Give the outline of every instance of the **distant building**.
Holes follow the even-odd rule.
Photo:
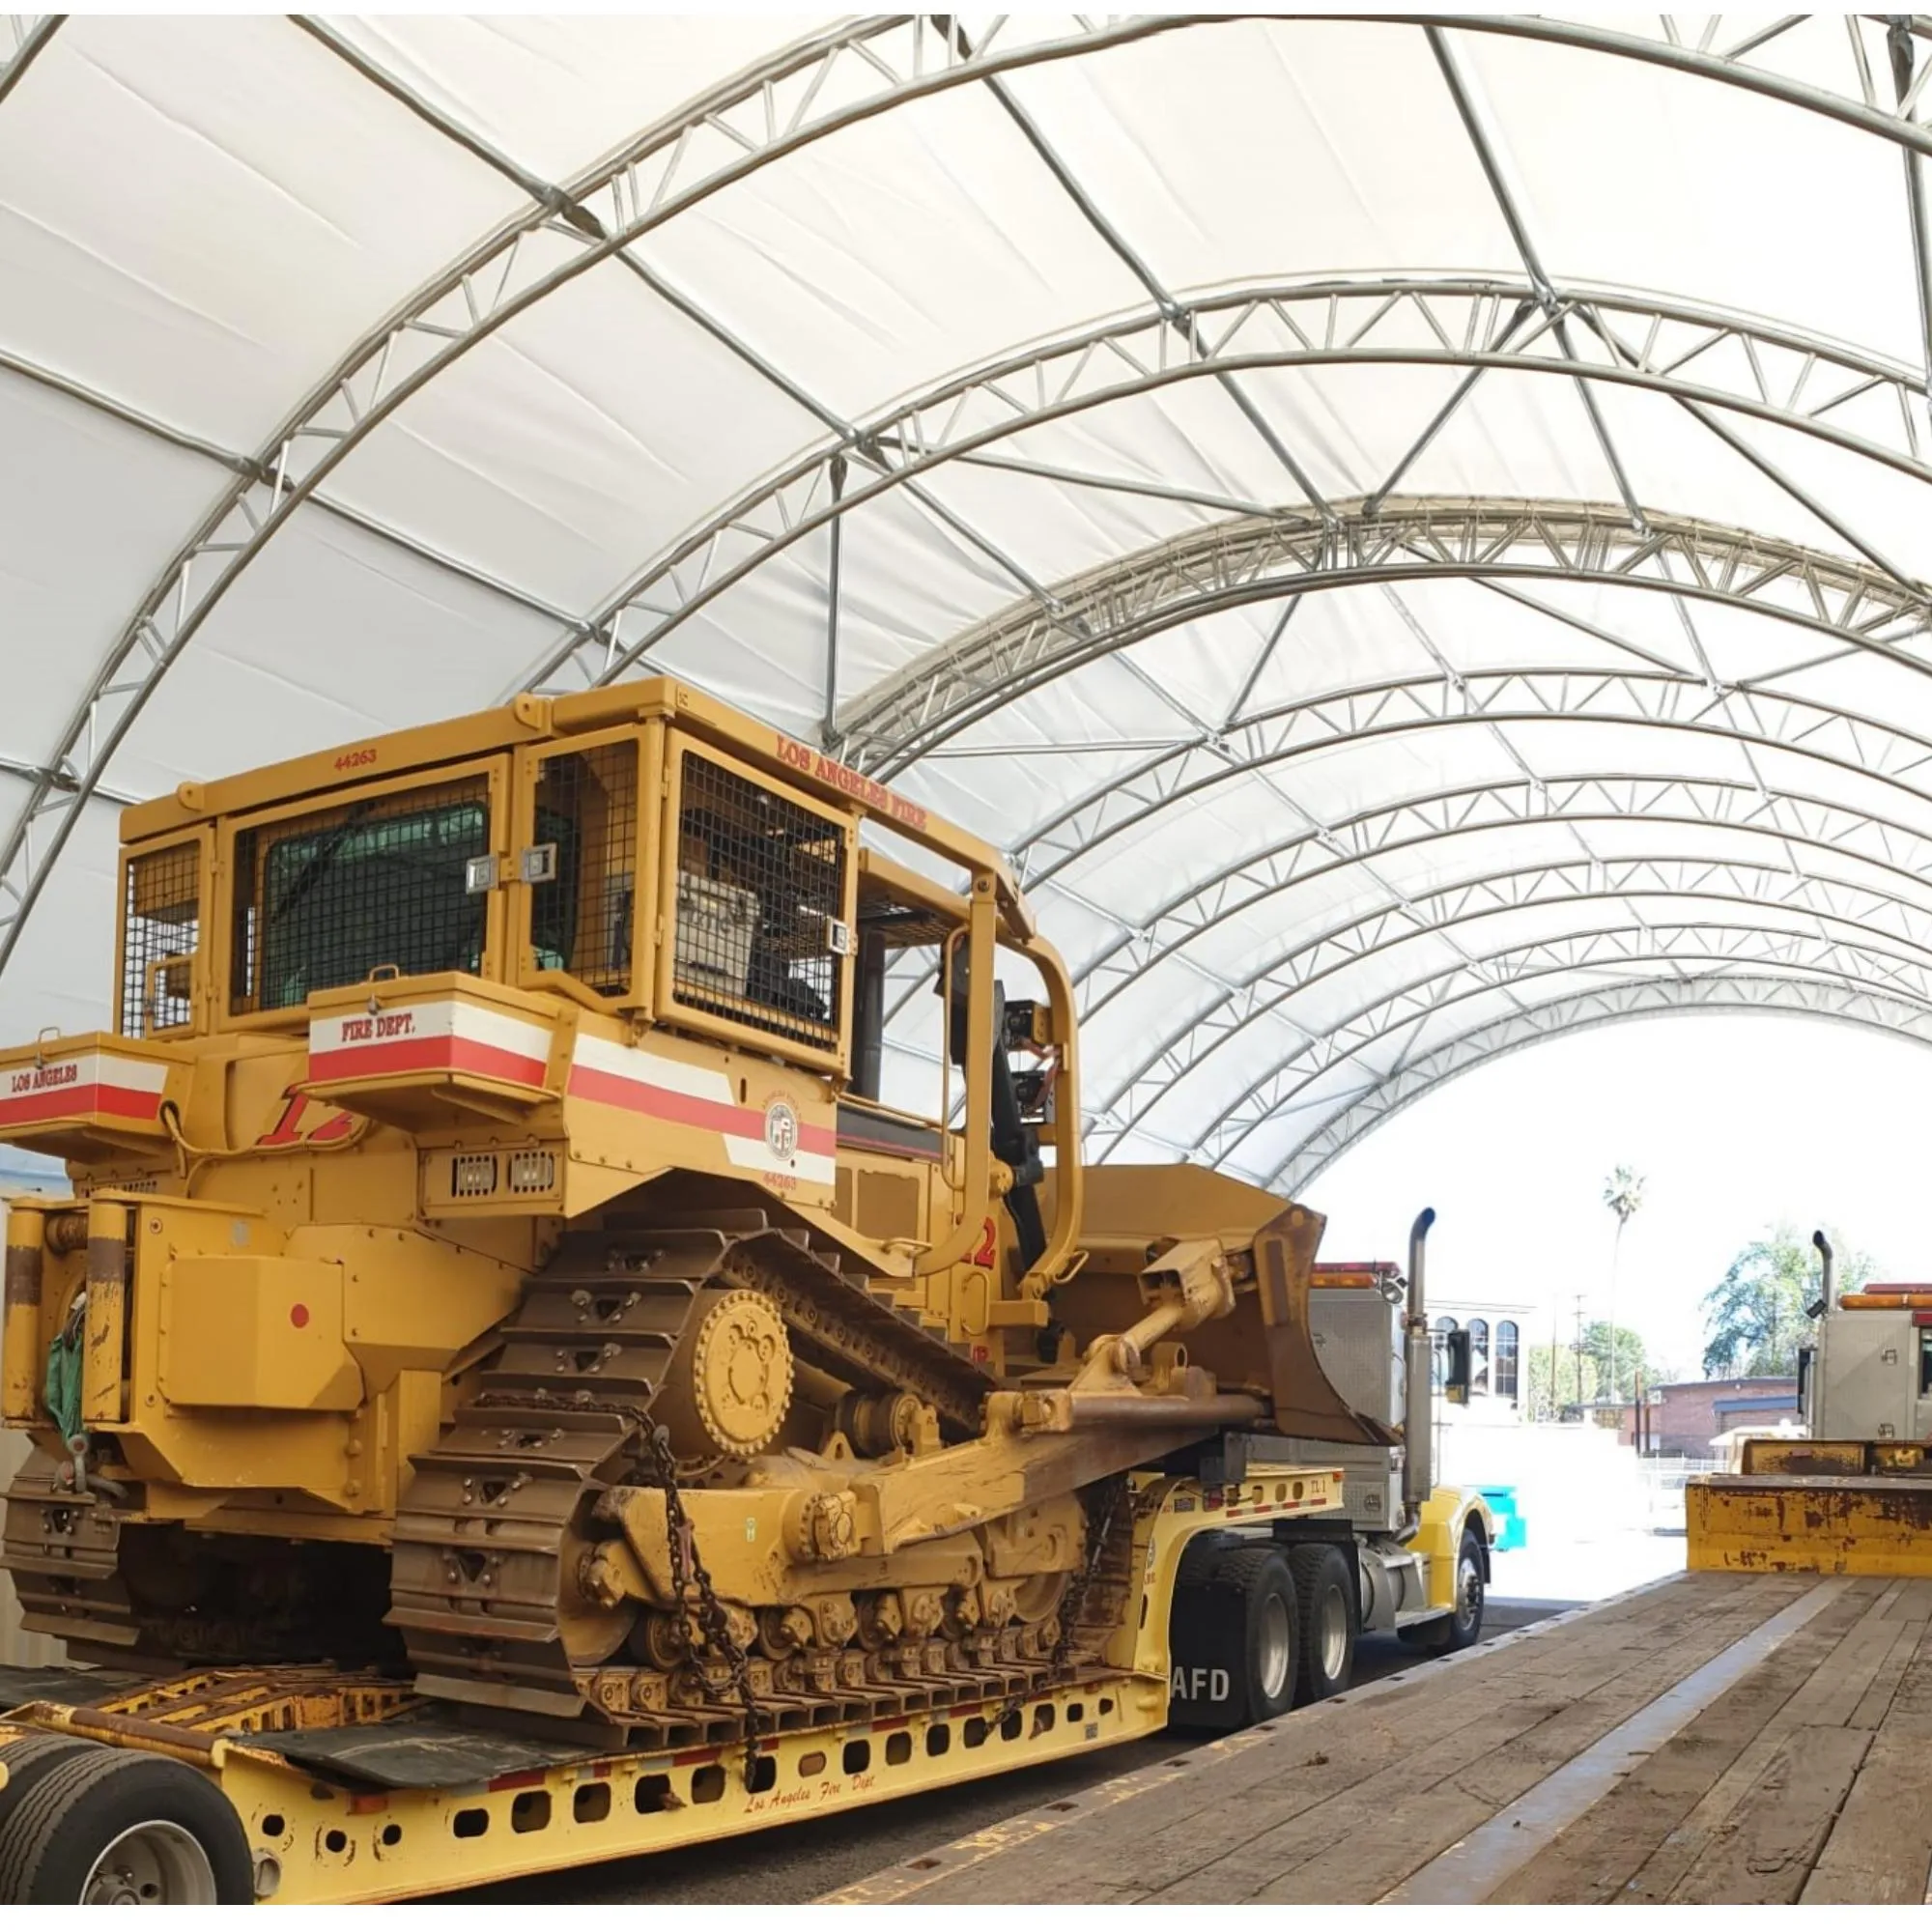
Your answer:
[[[1655,1384],[1650,1391],[1649,1428],[1656,1454],[1710,1459],[1713,1439],[1738,1427],[1771,1427],[1783,1418],[1801,1421],[1796,1377],[1750,1377],[1734,1378]]]
[[[1463,1298],[1443,1306],[1431,1299],[1427,1309],[1433,1325],[1439,1333],[1466,1327],[1471,1340],[1471,1377],[1470,1408],[1472,1415],[1487,1411],[1491,1419],[1501,1419],[1501,1411],[1519,1408],[1525,1390],[1527,1335],[1534,1309],[1528,1304]],[[1436,1350],[1437,1384],[1439,1388],[1441,1354]]]

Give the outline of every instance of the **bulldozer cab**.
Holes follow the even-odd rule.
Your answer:
[[[926,1257],[933,1267],[962,1261],[1004,1200],[1026,1270],[1070,1251],[1077,1203],[1047,1232],[1034,1204],[1043,1135],[1057,1163],[1076,1170],[1072,989],[996,853],[873,781],[666,679],[565,699],[541,699],[199,786],[125,813],[118,1019],[123,1037],[160,1042],[217,1036],[308,1033],[327,1015],[330,1050],[378,1046],[406,1017],[374,1010],[485,981],[526,1019],[520,998],[555,999],[621,1023],[633,1039],[663,1033],[780,1063],[822,1080],[842,1112],[871,1116],[885,1137],[958,1134],[957,1216]],[[942,1038],[935,1091],[909,1109],[888,1105],[882,1074],[887,978],[910,953],[932,982]],[[1016,965],[1035,998],[1004,1000]],[[906,843],[943,861],[938,879]],[[351,995],[369,987],[367,1022]]]

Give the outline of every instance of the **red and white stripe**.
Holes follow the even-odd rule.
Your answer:
[[[101,1115],[131,1122],[156,1122],[169,1068],[163,1064],[95,1051],[0,1071],[0,1129],[86,1115]]]
[[[468,1001],[452,999],[314,1018],[309,1029],[309,1080],[327,1082],[410,1072],[461,1073],[538,1089],[544,1087],[553,1037],[550,1027]]]
[[[828,1187],[836,1181],[836,1137],[832,1127],[799,1121],[798,1145],[787,1158],[781,1159],[766,1141],[766,1115],[760,1108],[737,1103],[729,1078],[721,1069],[697,1065],[580,1033],[568,1083],[569,1095],[663,1121],[720,1133],[731,1164],[765,1174],[778,1173]]]

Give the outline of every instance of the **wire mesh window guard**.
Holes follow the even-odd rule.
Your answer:
[[[492,853],[488,784],[480,778],[458,784],[391,794],[243,830],[236,840],[236,894],[230,1006],[237,1014],[297,1007],[314,990],[359,983],[382,966],[406,975],[481,969],[489,895],[469,891],[466,865]]]
[[[189,842],[136,856],[128,863],[125,875],[125,923],[119,1026],[124,1037],[138,1037],[192,1024],[191,969],[200,932],[200,873],[198,845]]]
[[[1519,1325],[1513,1321],[1502,1321],[1497,1324],[1493,1376],[1493,1392],[1498,1398],[1515,1401],[1519,1392]]]
[[[688,1007],[735,1019],[787,1039],[835,1048],[841,1035],[842,957],[853,943],[844,925],[846,844],[842,826],[697,754],[685,753],[682,776],[672,983],[676,998]]]
[[[535,857],[550,872],[533,885],[530,902],[530,940],[537,969],[566,971],[601,994],[617,995],[628,989],[631,963],[639,791],[639,747],[634,739],[545,758],[539,770],[535,816]]]

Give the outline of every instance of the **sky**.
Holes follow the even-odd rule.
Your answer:
[[[1543,1311],[1523,1340],[1548,1346],[1551,1310],[1560,1305],[1567,1341],[1580,1292],[1587,1321],[1607,1315],[1614,1217],[1602,1201],[1605,1180],[1620,1162],[1646,1178],[1641,1207],[1627,1228],[1616,1282],[1617,1321],[1642,1334],[1655,1369],[1699,1377],[1705,1332],[1700,1302],[1743,1245],[1782,1222],[1807,1238],[1822,1224],[1875,1258],[1878,1280],[1932,1280],[1932,1227],[1923,1210],[1931,1056],[1906,1042],[1817,1020],[1704,1014],[1644,1019],[1534,1046],[1441,1087],[1359,1144],[1302,1190],[1304,1201],[1329,1217],[1321,1252],[1330,1259],[1405,1259],[1408,1225],[1425,1205],[1438,1211],[1429,1249],[1431,1303],[1453,1311],[1457,1296],[1530,1302]]]

